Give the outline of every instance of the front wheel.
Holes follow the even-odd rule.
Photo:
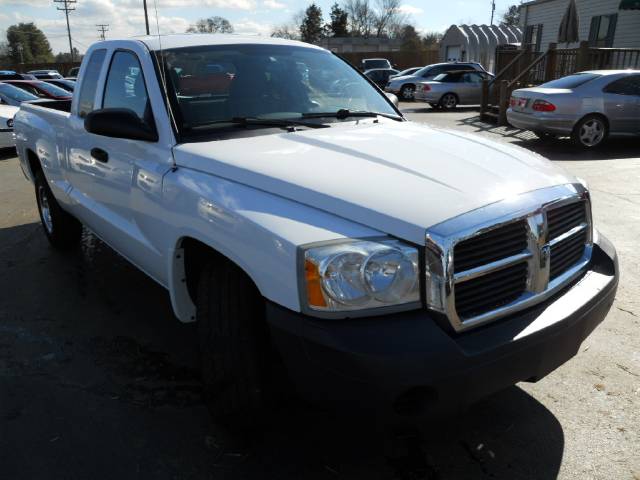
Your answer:
[[[450,93],[443,95],[439,103],[440,107],[446,110],[450,110],[455,109],[458,103],[458,100],[455,94]]]
[[[225,262],[211,262],[204,267],[199,280],[197,296],[197,312],[198,334],[205,402],[214,420],[230,427],[251,428],[259,424],[267,402],[266,392],[269,388],[270,348],[267,325],[264,316],[264,304],[248,277],[235,266]]]
[[[575,145],[587,149],[595,148],[601,145],[606,139],[608,135],[608,126],[604,118],[598,115],[588,115],[576,124],[571,137]]]
[[[53,247],[59,250],[67,250],[76,246],[80,239],[82,232],[82,225],[77,219],[62,209],[55,198],[50,188],[42,171],[40,170],[35,173],[35,189],[38,211],[45,234]]]

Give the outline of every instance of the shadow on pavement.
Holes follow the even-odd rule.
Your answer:
[[[516,386],[483,400],[468,412],[437,425],[418,425],[423,436],[398,437],[361,421],[336,417],[296,403],[273,415],[269,425],[261,434],[253,434],[248,444],[239,444],[212,423],[201,400],[194,324],[180,324],[172,315],[167,293],[90,234],[85,234],[79,251],[62,255],[50,249],[37,222],[0,230],[0,426],[0,464],[4,478],[43,478],[302,479],[386,479],[513,478],[554,479],[558,474],[565,446],[562,426],[547,408]]]
[[[14,148],[0,148],[0,161],[9,159],[17,157],[16,156],[16,149]]]
[[[511,139],[514,144],[528,149],[540,154],[551,160],[564,161],[609,160],[617,160],[637,157],[640,150],[640,138],[611,138],[599,148],[592,150],[585,150],[574,146],[568,138],[545,140],[539,139],[533,132],[514,128],[510,126],[500,126],[482,121],[477,114],[456,122],[462,126],[472,127],[474,132],[484,132],[498,135],[504,138]]]

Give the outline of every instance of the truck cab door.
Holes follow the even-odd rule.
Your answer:
[[[160,283],[165,284],[167,263],[165,257],[168,249],[161,234],[164,220],[161,215],[162,191],[162,178],[172,167],[171,147],[173,139],[169,140],[166,131],[170,129],[166,115],[157,121],[149,93],[149,79],[145,77],[145,72],[153,71],[153,65],[148,57],[144,59],[144,70],[140,58],[146,51],[136,52],[128,48],[118,48],[117,42],[107,53],[93,111],[112,108],[128,109],[141,119],[155,125],[160,124],[160,140],[156,142],[113,137],[88,132],[85,127],[86,113],[80,111],[74,120],[72,146],[69,150],[69,174],[81,212],[78,216],[104,241]],[[160,92],[155,74],[153,79],[156,95]],[[155,105],[163,103],[156,97]]]

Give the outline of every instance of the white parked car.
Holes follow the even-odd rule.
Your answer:
[[[0,149],[13,147],[15,144],[13,136],[14,124],[14,116],[19,111],[18,107],[13,106],[0,103]]]
[[[301,394],[325,406],[352,407],[394,420],[431,416],[454,409],[520,381],[537,381],[576,354],[581,343],[605,317],[614,299],[619,279],[615,248],[594,228],[588,189],[580,181],[539,156],[486,139],[406,121],[391,101],[347,63],[319,47],[280,39],[219,35],[180,35],[99,42],[84,57],[72,101],[24,103],[16,116],[17,147],[24,173],[33,183],[45,234],[56,249],[77,245],[83,224],[167,290],[177,319],[197,323],[206,401],[216,419],[248,422],[264,410],[281,363]]]

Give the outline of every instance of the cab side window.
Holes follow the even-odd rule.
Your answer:
[[[604,92],[614,94],[623,95],[640,96],[640,75],[630,75],[614,81],[608,85],[604,88]]]
[[[101,49],[93,52],[90,57],[82,79],[81,89],[79,93],[79,101],[78,114],[80,117],[84,117],[89,113],[94,110],[94,101],[97,88],[97,83],[99,78],[102,65],[106,55],[106,49]]]
[[[113,56],[109,70],[106,83],[102,108],[119,108],[132,110],[141,120],[152,123],[153,119],[148,94],[143,75],[141,66],[136,56],[132,52],[126,51],[116,51]]]

